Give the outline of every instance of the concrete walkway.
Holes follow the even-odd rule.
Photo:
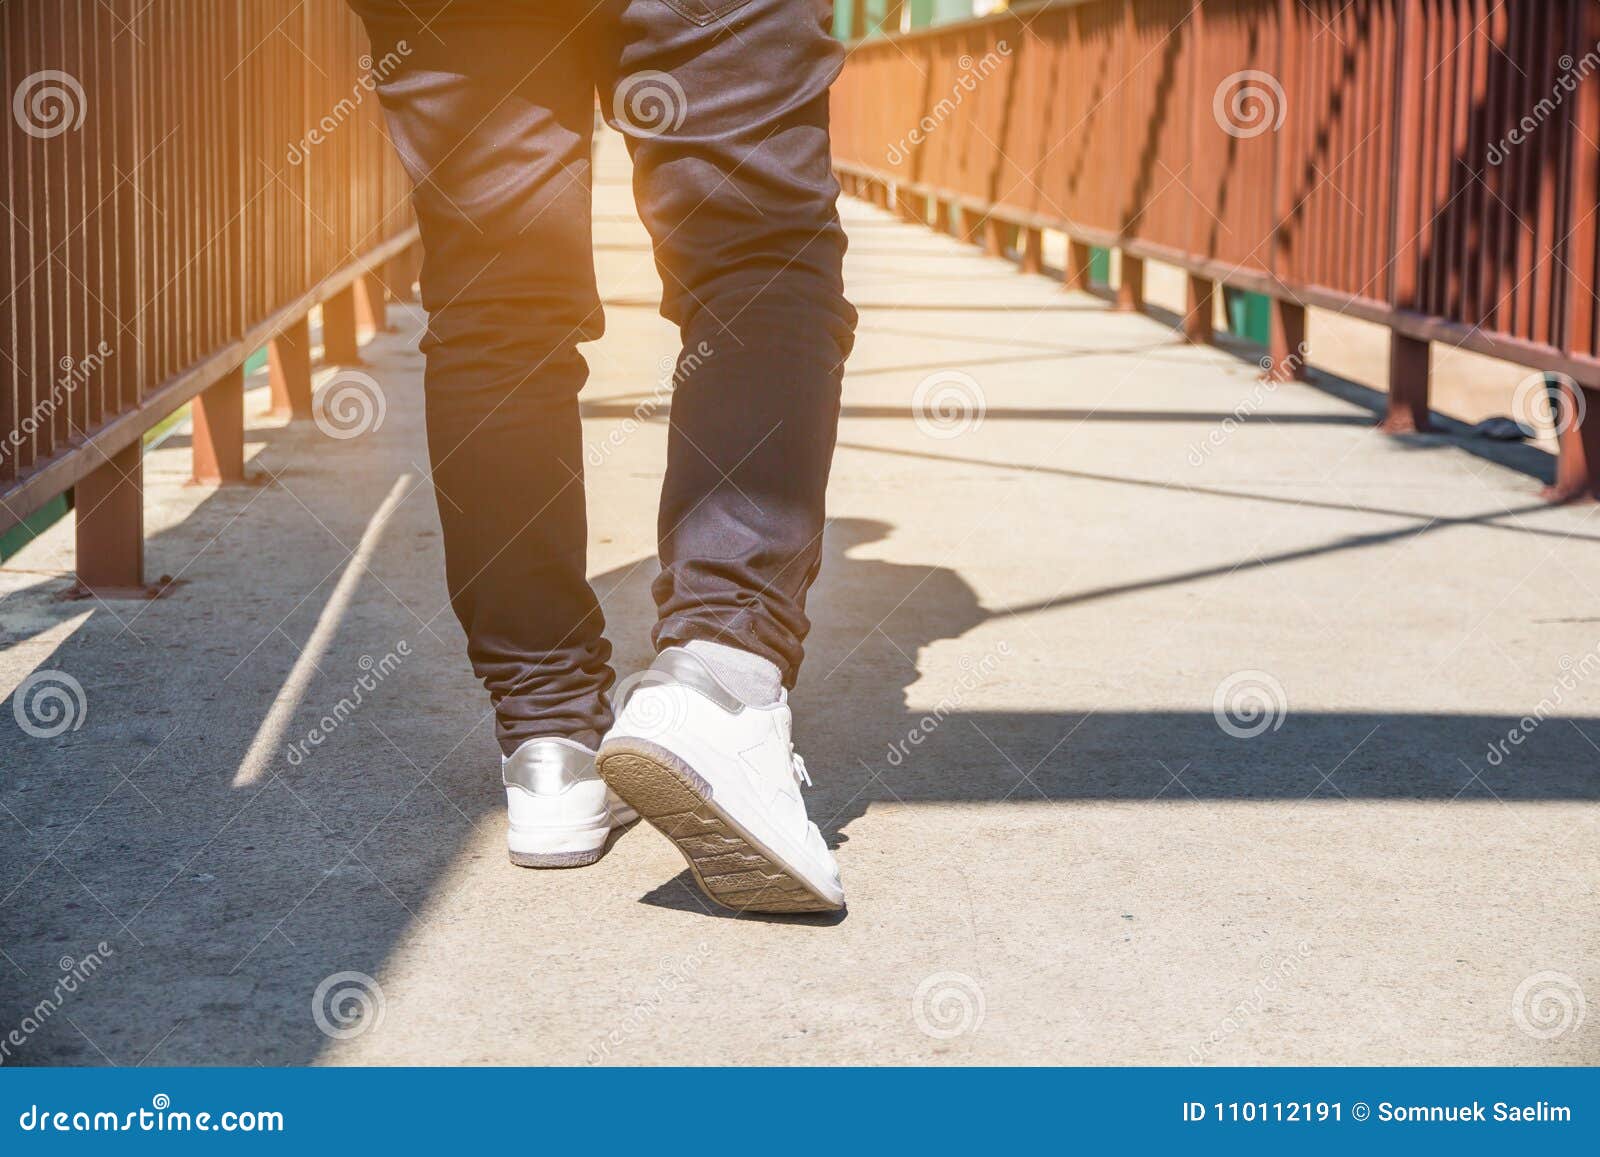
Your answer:
[[[849,374],[811,653],[797,698],[798,740],[817,781],[809,806],[837,847],[851,906],[842,920],[736,918],[706,908],[672,847],[646,827],[628,831],[592,870],[538,874],[506,864],[495,744],[446,596],[423,438],[418,310],[403,308],[365,353],[386,405],[381,426],[353,438],[255,420],[251,452],[270,485],[218,492],[188,487],[185,437],[149,455],[150,570],[181,583],[151,603],[64,601],[70,527],[59,526],[0,572],[0,1047],[7,1062],[180,1063],[1588,1063],[1600,1062],[1600,522],[1592,508],[1547,510],[1536,500],[1538,454],[1487,457],[1459,438],[1389,441],[1370,430],[1370,392],[1346,382],[1260,387],[1252,352],[1186,348],[1160,319],[1112,314],[1103,303],[852,202],[849,282],[863,320]],[[650,399],[675,346],[615,139],[604,141],[596,252],[611,332],[588,351],[592,565],[624,669],[646,661],[655,512],[667,427]],[[18,724],[16,690],[32,675],[65,687],[77,729]]]

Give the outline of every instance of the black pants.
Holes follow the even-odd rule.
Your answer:
[[[826,482],[835,441],[840,379],[856,319],[842,292],[843,237],[829,155],[827,93],[843,51],[826,33],[827,0],[372,0],[352,0],[372,38],[373,73],[394,141],[411,176],[425,254],[420,284],[430,323],[425,340],[427,427],[453,606],[467,632],[470,661],[492,695],[503,750],[542,734],[593,743],[609,724],[610,651],[600,606],[586,579],[585,465],[577,399],[588,369],[577,347],[604,331],[591,254],[591,148],[595,103],[629,142],[637,201],[665,286],[662,314],[679,326],[684,349],[674,376],[667,468],[659,512],[656,647],[708,638],[769,657],[792,686],[808,627],[804,598],[819,565]]]

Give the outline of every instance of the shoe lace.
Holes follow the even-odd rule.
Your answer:
[[[790,751],[791,765],[796,781],[807,787],[814,786],[808,773],[803,759],[793,748],[791,743]]]

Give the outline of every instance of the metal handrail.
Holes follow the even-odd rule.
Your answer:
[[[310,405],[308,312],[321,304],[328,360],[352,360],[357,323],[381,316],[385,297],[409,291],[417,234],[408,204],[409,182],[387,141],[371,79],[397,61],[371,61],[361,24],[340,0],[223,0],[196,6],[169,0],[11,0],[0,9],[1,64],[9,113],[0,150],[0,271],[0,532],[72,486],[95,491],[92,506],[79,493],[79,575],[98,590],[142,585],[137,560],[140,438],[177,408],[197,398],[196,474],[212,482],[242,478],[242,365],[263,344],[272,344],[276,404],[303,415]]]
[[[1211,297],[1219,283],[1271,296],[1273,372],[1294,376],[1306,373],[1305,307],[1328,308],[1389,327],[1393,335],[1388,429],[1399,433],[1428,426],[1429,343],[1440,340],[1556,376],[1561,396],[1562,478],[1550,496],[1563,499],[1600,490],[1600,461],[1582,437],[1588,392],[1600,387],[1600,5],[1584,0],[1517,5],[1480,0],[1057,0],[969,21],[855,42],[832,97],[835,164],[847,186],[943,228],[958,226],[993,252],[1007,250],[1012,229],[1025,266],[1038,268],[1041,229],[1068,234],[1067,282],[1086,285],[1089,246],[1121,250],[1124,306],[1142,304],[1142,260],[1168,261],[1190,274],[1185,330],[1202,341],[1209,334]]]

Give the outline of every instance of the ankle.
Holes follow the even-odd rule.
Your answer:
[[[693,638],[683,648],[701,661],[722,684],[742,702],[750,706],[763,707],[777,703],[782,697],[782,673],[776,665],[762,656],[728,645]]]

